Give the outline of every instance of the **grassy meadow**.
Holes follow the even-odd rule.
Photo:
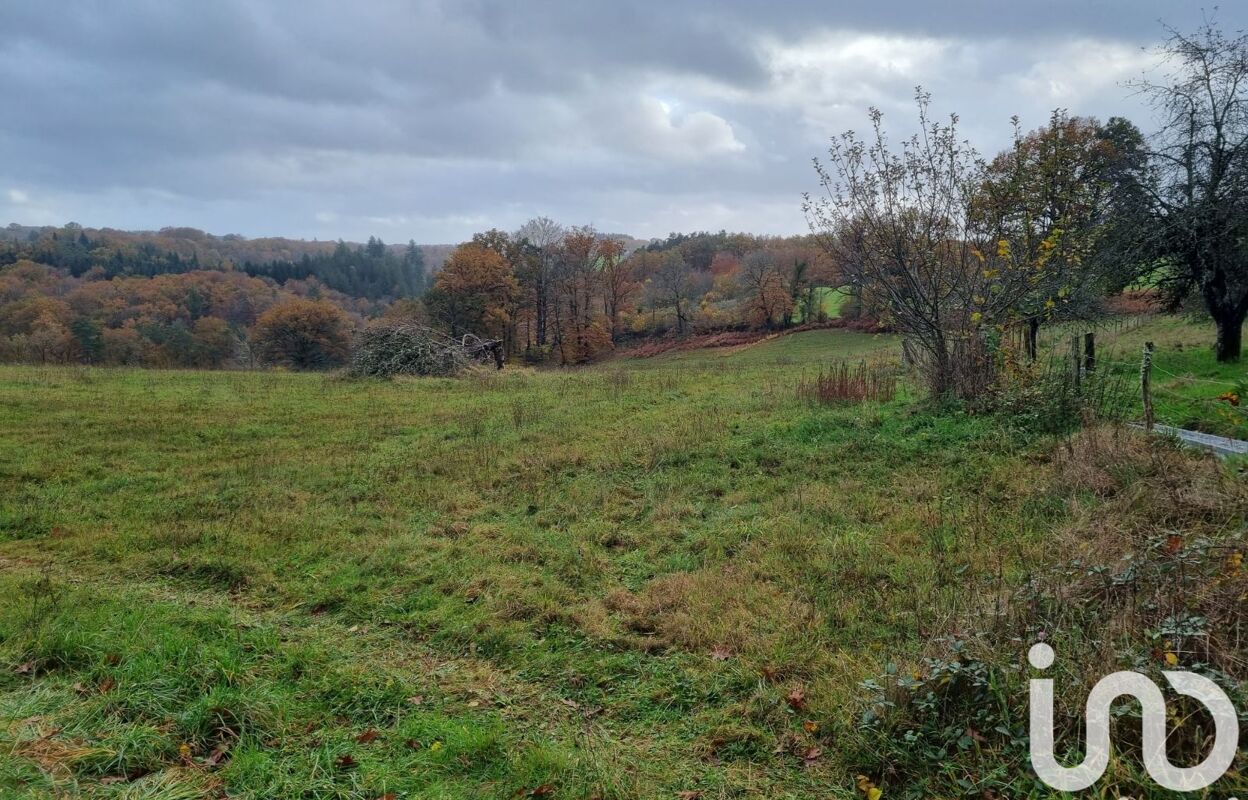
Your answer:
[[[797,381],[834,358],[896,357],[894,338],[831,330],[780,337],[749,346],[615,361],[575,371],[508,370],[460,379],[353,381],[322,374],[0,367],[0,796],[32,798],[749,798],[865,797],[872,782],[888,797],[923,794],[922,767],[902,766],[859,726],[871,680],[920,670],[934,643],[978,619],[1010,617],[1010,597],[1067,557],[1095,557],[1170,529],[1243,538],[1243,485],[1224,466],[1162,446],[1162,457],[1121,430],[1111,458],[1017,428],[999,417],[925,406],[911,389],[889,403],[815,407],[796,399]],[[1027,770],[1008,750],[977,754],[975,742],[930,769],[930,786],[966,784],[969,797]],[[1168,517],[1131,489],[1175,477],[1164,469],[1188,470],[1192,497],[1217,499],[1193,512],[1186,494]],[[1194,334],[1181,324],[1157,319],[1160,368],[1224,380],[1166,344]],[[1022,634],[997,643],[1001,662],[1021,664],[1028,642]],[[1148,328],[1119,335],[1129,351]]]

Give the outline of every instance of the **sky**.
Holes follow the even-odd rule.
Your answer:
[[[1156,48],[1170,26],[1190,32],[1210,15],[1227,31],[1248,26],[1248,3],[1221,8],[1178,0],[906,0],[902,2],[691,0],[358,0],[348,3],[313,0],[7,0],[0,11],[0,223],[145,229],[185,225],[220,234],[359,240],[375,235],[388,242],[455,243],[492,226],[512,231],[534,215],[649,239],[680,231],[728,229],[767,234],[804,233],[801,193],[818,189],[811,163],[835,133],[866,128],[868,107],[879,107],[896,138],[914,130],[914,86],[931,91],[934,113],[958,112],[964,133],[987,156],[1008,145],[1016,113],[1026,129],[1041,126],[1055,107],[1102,119],[1124,114],[1147,132],[1155,126],[1151,113],[1124,83],[1158,67]]]

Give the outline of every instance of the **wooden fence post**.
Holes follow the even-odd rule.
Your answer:
[[[1080,346],[1079,337],[1076,335],[1071,337],[1071,351],[1073,374],[1073,384],[1076,391],[1080,390],[1082,367],[1082,359],[1080,351]]]
[[[1145,431],[1151,433],[1154,423],[1154,418],[1151,391],[1151,383],[1152,363],[1154,348],[1154,342],[1148,341],[1144,345],[1141,367],[1141,385],[1143,402]]]
[[[1084,356],[1083,361],[1085,373],[1092,373],[1095,369],[1096,364],[1095,343],[1095,332],[1089,331],[1084,336]]]

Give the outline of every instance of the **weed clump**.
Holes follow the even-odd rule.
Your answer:
[[[895,369],[887,363],[862,361],[855,368],[844,362],[833,365],[825,371],[822,367],[819,374],[812,379],[802,378],[798,385],[797,393],[799,398],[806,401],[826,405],[845,402],[854,403],[869,401],[891,402],[896,396],[897,376]]]

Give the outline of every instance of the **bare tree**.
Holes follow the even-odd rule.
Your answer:
[[[742,261],[737,281],[744,292],[743,300],[747,317],[752,324],[759,327],[771,328],[792,310],[791,292],[778,263],[779,253],[763,250],[747,253]]]
[[[552,275],[553,303],[556,343],[562,363],[585,360],[597,350],[592,333],[594,298],[597,294],[600,276],[597,269],[599,236],[592,226],[573,228],[567,231],[557,252]]]
[[[547,344],[552,290],[552,279],[559,248],[565,235],[564,227],[547,217],[537,217],[524,224],[513,238],[525,242],[532,250],[527,261],[525,274],[519,276],[522,285],[530,295],[530,302],[533,309],[536,340],[539,349]]]
[[[665,253],[652,279],[656,297],[662,301],[670,304],[675,313],[677,335],[682,335],[689,330],[689,307],[694,290],[693,272],[679,250],[672,250]]]
[[[602,290],[603,312],[607,319],[611,341],[615,343],[619,334],[619,316],[631,303],[639,287],[633,275],[633,263],[624,258],[624,243],[618,239],[608,238],[600,241],[598,245],[598,256]]]
[[[1217,327],[1215,350],[1218,361],[1237,361],[1241,355],[1243,322],[1248,314],[1248,254],[1245,247],[1248,222],[1248,33],[1229,37],[1208,22],[1192,36],[1173,31],[1161,51],[1174,69],[1165,82],[1140,81],[1136,87],[1152,99],[1164,121],[1151,152],[1154,176],[1150,190],[1153,243],[1170,268],[1168,286],[1176,302],[1197,290]]]
[[[920,132],[893,148],[884,133],[880,111],[869,111],[874,135],[866,142],[851,131],[833,139],[826,168],[818,159],[814,162],[824,193],[818,200],[807,196],[804,206],[813,232],[856,292],[877,298],[890,322],[927,357],[923,360],[932,393],[975,394],[990,377],[991,361],[984,356],[983,331],[1013,321],[1019,300],[1031,290],[1033,274],[1015,265],[1004,243],[976,211],[986,171],[983,159],[958,135],[956,114],[943,124],[929,118],[930,96],[916,89]]]

